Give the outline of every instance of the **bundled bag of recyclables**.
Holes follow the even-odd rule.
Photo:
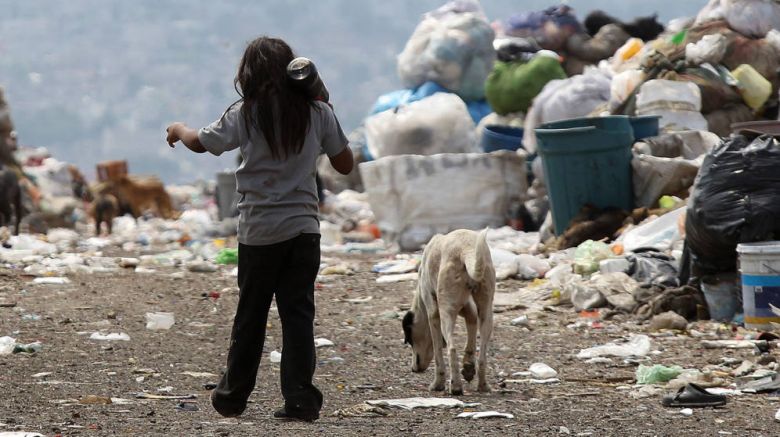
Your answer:
[[[484,97],[484,81],[492,70],[496,55],[493,45],[495,34],[476,1],[450,2],[438,10],[427,14],[415,30],[398,59],[398,73],[403,85],[408,88],[415,88],[428,81],[433,81],[459,95],[465,100],[478,100]]]
[[[763,38],[770,30],[780,28],[780,3],[772,0],[711,0],[708,4],[703,8],[697,17],[695,24],[699,24],[710,21],[725,20],[731,28],[748,37],[755,38]]]
[[[683,131],[645,139],[634,145],[634,157],[632,161],[635,203],[639,207],[654,207],[661,196],[666,195],[677,195],[692,186],[705,155],[720,142],[720,138],[711,132],[701,131]]]
[[[525,156],[515,152],[499,151],[494,153],[444,154],[429,156],[408,155],[387,157],[360,164],[360,170],[369,201],[383,235],[400,246],[404,250],[416,250],[436,234],[462,228],[478,230],[487,227],[501,227],[506,220],[505,216],[512,202],[520,200],[527,187]]]
[[[547,83],[556,79],[563,79],[567,77],[556,55],[551,52],[541,52],[526,63],[520,62],[498,62],[487,80],[485,88],[488,101],[496,113],[503,115],[515,112],[526,112],[531,105],[534,99],[542,90]]]
[[[372,157],[377,158],[388,156],[408,154],[431,155],[439,153],[461,153],[478,151],[475,139],[475,125],[463,100],[454,94],[444,93],[438,93],[418,101],[373,115],[365,120],[367,147]]]
[[[736,270],[737,259],[736,246],[740,243],[775,240],[780,237],[780,203],[778,199],[780,188],[780,143],[772,137],[764,136],[752,140],[745,136],[737,135],[726,139],[706,156],[696,179],[686,214],[686,241],[695,264],[704,270],[729,272]]]
[[[601,105],[609,101],[612,76],[609,72],[595,67],[588,67],[583,74],[560,80],[554,80],[547,83],[541,93],[537,95],[525,119],[523,143],[524,148],[532,153],[536,151],[537,144],[535,130],[540,124],[557,121],[587,116]]]
[[[658,79],[645,82],[640,88],[636,103],[636,115],[658,115],[662,117],[659,123],[660,129],[683,130],[708,130],[708,123],[701,113],[701,93],[698,87],[690,82],[682,82]]]

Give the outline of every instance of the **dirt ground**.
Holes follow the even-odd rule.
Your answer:
[[[313,424],[280,422],[270,416],[281,404],[278,366],[267,359],[271,351],[281,349],[281,331],[274,307],[256,388],[246,413],[238,419],[223,419],[211,409],[206,384],[216,383],[224,364],[230,328],[238,295],[228,267],[216,273],[187,273],[182,279],[170,276],[176,269],[161,269],[155,274],[140,274],[128,269],[119,273],[72,276],[70,285],[35,285],[17,269],[0,270],[0,336],[9,335],[21,342],[41,341],[44,349],[37,353],[0,356],[0,432],[25,430],[50,435],[186,435],[221,436],[260,435],[278,436],[327,435],[334,436],[399,435],[591,435],[595,436],[780,435],[780,425],[773,418],[780,405],[780,397],[749,395],[731,397],[724,408],[695,409],[691,418],[660,405],[660,395],[636,400],[625,387],[634,384],[635,364],[587,364],[576,358],[577,351],[646,330],[626,317],[603,321],[603,328],[566,328],[579,317],[568,307],[529,314],[532,330],[510,324],[510,320],[527,312],[521,308],[497,308],[493,341],[490,347],[488,377],[493,389],[491,394],[478,394],[470,384],[461,400],[481,403],[474,410],[512,413],[515,419],[456,419],[461,410],[392,410],[388,417],[336,417],[333,412],[372,399],[432,396],[427,389],[433,370],[418,375],[410,372],[410,350],[403,345],[399,314],[410,304],[413,282],[379,285],[370,269],[377,257],[341,255],[343,259],[358,265],[359,274],[339,277],[318,285],[316,335],[332,340],[337,346],[319,349],[316,382],[326,397],[321,419]],[[700,368],[725,356],[753,358],[751,350],[704,350],[698,339],[685,335],[653,338],[653,363]],[[559,370],[561,384],[543,385],[501,381],[539,361]],[[143,314],[153,311],[174,311],[177,323],[168,331],[147,331]],[[176,408],[182,401],[137,399],[139,393],[195,396],[188,406],[198,411],[182,411]],[[128,333],[130,341],[97,342],[88,336],[95,331]],[[113,404],[80,404],[88,395],[115,398]],[[519,289],[521,282],[501,282],[498,294]],[[370,297],[365,303],[350,303],[345,300]],[[204,375],[187,375],[183,372],[208,372]],[[203,296],[219,291],[218,299]]]

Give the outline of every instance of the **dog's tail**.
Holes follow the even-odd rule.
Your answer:
[[[472,249],[467,252],[464,261],[468,275],[473,281],[480,282],[483,278],[485,273],[486,265],[485,260],[490,259],[490,250],[487,241],[487,228],[476,235],[476,241]]]

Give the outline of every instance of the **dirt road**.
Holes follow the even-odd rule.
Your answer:
[[[480,403],[474,410],[512,413],[515,419],[456,419],[463,409],[395,411],[384,417],[335,417],[334,412],[369,400],[427,396],[433,369],[418,375],[410,371],[410,351],[403,345],[399,314],[409,305],[413,283],[377,284],[370,257],[341,256],[359,267],[355,276],[339,276],[318,285],[316,335],[333,341],[336,346],[318,349],[317,383],[326,399],[322,419],[312,424],[277,422],[270,414],[282,404],[278,379],[278,366],[267,359],[271,351],[281,349],[281,333],[275,307],[272,312],[258,383],[246,413],[239,419],[222,419],[210,407],[206,385],[216,383],[223,364],[238,293],[228,267],[216,273],[173,275],[178,269],[162,269],[146,275],[127,270],[118,273],[72,276],[70,285],[38,285],[14,269],[0,270],[0,336],[8,335],[23,343],[40,341],[44,348],[38,353],[0,356],[0,432],[26,431],[52,435],[266,435],[270,436],[303,435],[355,436],[378,435],[591,435],[595,436],[780,435],[780,424],[772,420],[780,405],[780,398],[766,395],[732,396],[727,406],[717,409],[696,409],[690,418],[660,405],[660,395],[638,400],[631,396],[636,363],[587,364],[576,358],[578,350],[645,331],[626,317],[603,321],[603,327],[567,328],[578,316],[568,308],[529,314],[532,330],[509,324],[525,310],[498,308],[489,358],[492,394],[477,394],[470,385],[461,400]],[[756,360],[749,350],[704,350],[696,337],[678,336],[653,337],[652,363],[702,368],[726,356]],[[533,362],[543,362],[558,370],[562,382],[546,386],[513,381],[512,373],[526,370]],[[168,331],[147,331],[143,314],[154,311],[175,312],[176,324]],[[89,339],[93,332],[127,333],[130,341],[100,341]],[[138,399],[139,394],[192,396],[190,400]],[[521,282],[501,282],[499,294],[520,288]],[[113,398],[111,404],[92,403],[104,398]],[[192,411],[176,409],[183,401]]]

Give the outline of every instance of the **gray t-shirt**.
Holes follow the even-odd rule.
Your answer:
[[[247,135],[246,124],[241,112],[241,104],[235,105],[218,120],[198,132],[199,140],[206,150],[217,156],[227,151],[239,148],[243,160],[236,172],[237,190],[240,195],[239,206],[238,242],[248,245],[269,245],[289,240],[303,233],[319,233],[318,200],[315,177],[317,157],[324,151],[330,157],[337,155],[347,147],[348,141],[329,105],[318,101],[311,110],[311,120],[301,153],[293,154],[287,158],[273,159],[266,139],[255,128],[250,126],[251,137]]]

